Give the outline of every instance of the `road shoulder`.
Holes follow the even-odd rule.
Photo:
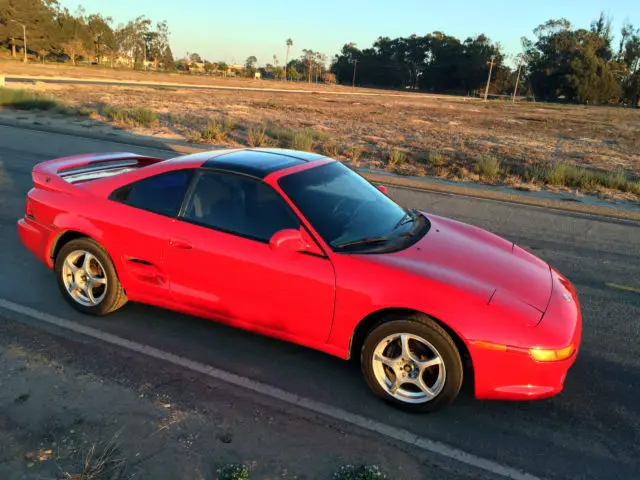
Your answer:
[[[95,445],[94,458],[99,459],[105,448],[115,447],[110,458],[121,461],[127,475],[161,480],[179,478],[202,479],[218,478],[218,470],[227,465],[242,464],[250,468],[252,478],[330,479],[341,464],[378,464],[389,479],[410,479],[429,478],[483,478],[456,465],[441,464],[423,452],[382,440],[292,407],[285,407],[236,389],[158,362],[74,336],[59,336],[53,332],[14,322],[0,315],[0,446],[0,479],[47,478],[62,473],[81,474],[82,462]]]

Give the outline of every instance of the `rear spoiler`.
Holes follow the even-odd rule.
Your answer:
[[[163,161],[163,159],[139,155],[131,153],[109,153],[87,154],[58,158],[37,164],[32,171],[32,177],[35,188],[65,192],[77,192],[72,185],[76,183],[115,175]]]

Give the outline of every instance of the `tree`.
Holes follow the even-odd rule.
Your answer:
[[[299,79],[301,74],[298,73],[298,71],[295,66],[291,65],[288,69],[288,74],[289,78],[296,79],[296,80]]]
[[[102,63],[103,57],[107,55],[115,49],[115,36],[111,26],[112,20],[110,17],[105,18],[98,14],[94,14],[87,17],[87,26],[89,33],[88,39],[92,45],[95,58],[97,63]]]
[[[273,69],[273,74],[274,78],[280,80],[284,78],[284,68],[280,66],[275,66]]]
[[[245,64],[245,75],[249,78],[253,78],[256,71],[256,67],[257,59],[255,56],[250,56],[246,59]]]
[[[193,63],[202,63],[202,59],[200,55],[197,53],[191,53],[189,56],[189,60]]]
[[[286,51],[285,68],[284,76],[285,82],[287,79],[287,67],[289,60],[289,55],[291,46],[293,46],[293,40],[289,37],[286,41],[286,47],[287,47]]]
[[[205,61],[204,64],[204,69],[207,74],[212,74],[216,69],[217,71],[217,65],[208,61]]]
[[[57,37],[58,43],[61,49],[69,58],[74,66],[78,57],[86,54],[92,43],[91,34],[83,14],[80,10],[77,15],[71,14],[67,8],[58,12],[57,18],[58,28],[59,28]]]
[[[225,77],[229,69],[228,65],[224,62],[219,62],[217,66],[217,68]]]
[[[324,72],[321,77],[323,82],[329,84],[335,84],[336,82],[336,78],[335,74],[328,72]]]
[[[246,59],[245,64],[245,68],[248,69],[255,69],[255,66],[257,62],[257,58],[254,56],[250,56]]]
[[[27,48],[33,51],[51,48],[54,42],[52,37],[54,33],[53,22],[56,4],[55,0],[1,0],[0,5],[0,43],[11,47],[13,58],[17,55],[16,47],[24,48],[24,32],[21,24],[25,25],[27,32]]]
[[[618,102],[622,96],[622,83],[625,76],[625,65],[620,60],[615,58],[612,46],[610,23],[602,14],[592,24],[590,30],[582,29],[573,29],[570,22],[565,19],[550,20],[536,28],[533,33],[538,37],[536,43],[525,40],[523,44],[526,48],[526,53],[529,60],[527,67],[529,79],[534,92],[537,97],[549,100],[564,98],[570,101],[594,103]]]
[[[176,66],[173,54],[171,49],[168,43],[165,48],[162,57],[163,70],[168,71],[172,71],[176,70]]]

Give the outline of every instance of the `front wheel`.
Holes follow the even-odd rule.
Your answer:
[[[361,352],[361,365],[366,382],[372,391],[384,400],[405,410],[420,412],[431,412],[452,403],[459,393],[463,378],[463,367],[461,357],[451,336],[434,321],[425,315],[418,314],[413,316],[381,323],[368,334]]]
[[[66,243],[60,250],[55,260],[55,276],[60,289],[65,299],[75,308],[84,313],[101,316],[112,312],[120,308],[127,302],[127,298],[117,276],[114,265],[105,249],[97,242],[89,238],[79,238]]]

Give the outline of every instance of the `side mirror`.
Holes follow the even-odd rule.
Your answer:
[[[300,231],[295,229],[285,229],[277,232],[272,236],[269,242],[270,249],[286,252],[295,252],[306,251],[308,247]]]
[[[388,194],[388,190],[386,186],[382,185],[380,185],[377,187],[383,194],[387,195]]]

